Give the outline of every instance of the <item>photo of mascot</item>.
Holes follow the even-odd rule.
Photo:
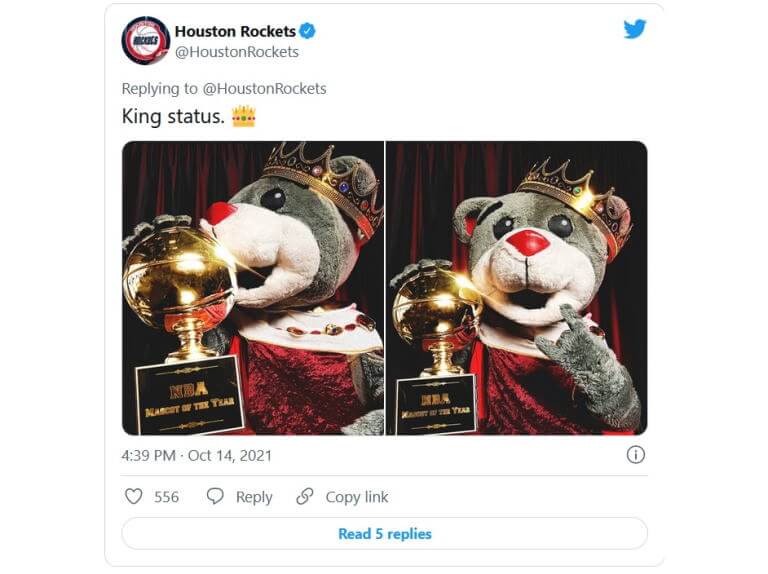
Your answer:
[[[479,340],[470,356],[464,352],[464,366],[469,372],[481,365],[486,415],[482,432],[505,434],[587,434],[636,431],[641,423],[641,404],[629,373],[606,343],[603,331],[588,317],[581,314],[597,294],[609,263],[618,255],[628,238],[632,221],[627,204],[610,189],[601,195],[590,187],[592,171],[577,179],[567,177],[568,161],[552,170],[547,160],[534,166],[513,192],[495,197],[472,197],[461,202],[454,211],[454,230],[461,242],[469,245],[469,273],[472,281],[482,294],[487,307],[480,321]],[[449,260],[424,260],[408,267],[390,283],[395,288],[422,267],[453,265]]]
[[[216,239],[233,255],[239,268],[235,307],[224,323],[204,335],[203,343],[223,354],[237,354],[240,358],[244,408],[249,432],[260,434],[383,434],[383,344],[372,319],[357,310],[354,304],[338,308],[325,304],[350,275],[366,242],[371,239],[383,219],[383,209],[377,205],[379,182],[368,162],[350,155],[334,157],[332,145],[317,157],[307,157],[305,142],[292,146],[284,143],[274,148],[264,165],[262,176],[225,202],[214,202],[199,223],[199,228]],[[123,244],[126,252],[157,227],[193,224],[189,216],[160,215],[151,223],[139,224]]]

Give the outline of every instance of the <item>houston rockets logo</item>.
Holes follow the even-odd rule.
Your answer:
[[[170,46],[170,37],[167,27],[158,19],[148,16],[144,16],[133,19],[125,28],[122,35],[122,45],[124,52],[129,59],[138,64],[145,65],[154,63],[163,57],[167,53]]]

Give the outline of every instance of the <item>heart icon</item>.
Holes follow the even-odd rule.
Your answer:
[[[135,505],[141,500],[143,493],[142,489],[138,488],[127,488],[124,493],[125,496],[129,503]]]

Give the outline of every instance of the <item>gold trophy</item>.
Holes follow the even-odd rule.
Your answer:
[[[175,226],[158,230],[139,243],[131,252],[124,266],[123,289],[126,302],[142,321],[151,327],[176,334],[181,342],[181,348],[167,356],[166,363],[199,359],[216,356],[216,352],[205,347],[201,340],[204,332],[213,328],[224,320],[233,307],[236,287],[236,264],[230,253],[212,238],[200,231],[184,226]]]
[[[221,324],[233,307],[236,288],[236,262],[230,253],[214,239],[195,229],[179,224],[156,230],[137,244],[128,256],[123,273],[123,291],[127,303],[140,319],[149,326],[178,336],[181,344],[178,350],[169,354],[161,364],[135,367],[138,434],[192,434],[218,432],[239,429],[244,427],[238,359],[235,355],[218,356],[217,352],[204,346],[202,342],[203,333]]]
[[[421,349],[432,353],[433,365],[423,370],[418,378],[396,379],[395,384],[394,412],[388,414],[394,422],[394,434],[450,434],[476,432],[478,425],[476,378],[474,374],[465,374],[464,370],[452,362],[453,353],[470,345],[477,335],[479,319],[483,309],[482,295],[466,277],[438,265],[421,270],[405,281],[395,296],[392,313],[394,326],[402,339],[409,345],[418,345]]]
[[[420,344],[423,350],[431,352],[433,356],[433,366],[422,371],[421,377],[460,374],[464,372],[462,367],[452,364],[452,353],[468,346],[476,338],[479,319],[483,309],[482,295],[466,277],[443,268],[436,267],[421,271],[401,286],[394,300],[392,313],[395,329],[403,340],[410,345]]]

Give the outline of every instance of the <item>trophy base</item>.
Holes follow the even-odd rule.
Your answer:
[[[449,366],[451,367],[441,367],[437,368],[433,367],[427,368],[422,371],[419,376],[421,378],[440,377],[444,376],[459,375],[466,373],[462,367],[454,365]]]
[[[217,353],[215,351],[205,348],[200,349],[190,350],[180,350],[169,354],[165,360],[165,364],[169,364],[188,361],[193,361],[216,357]]]
[[[425,369],[421,372],[420,377],[423,378],[441,376],[463,375],[465,372],[463,368],[452,363],[452,359],[454,348],[452,343],[445,341],[441,341],[430,346],[429,349],[433,356],[433,362],[432,366]]]
[[[208,348],[202,343],[203,329],[203,322],[193,317],[186,317],[173,326],[173,330],[179,338],[181,345],[179,349],[166,357],[165,363],[169,364],[187,361],[194,361],[207,359],[219,356],[216,351]]]

